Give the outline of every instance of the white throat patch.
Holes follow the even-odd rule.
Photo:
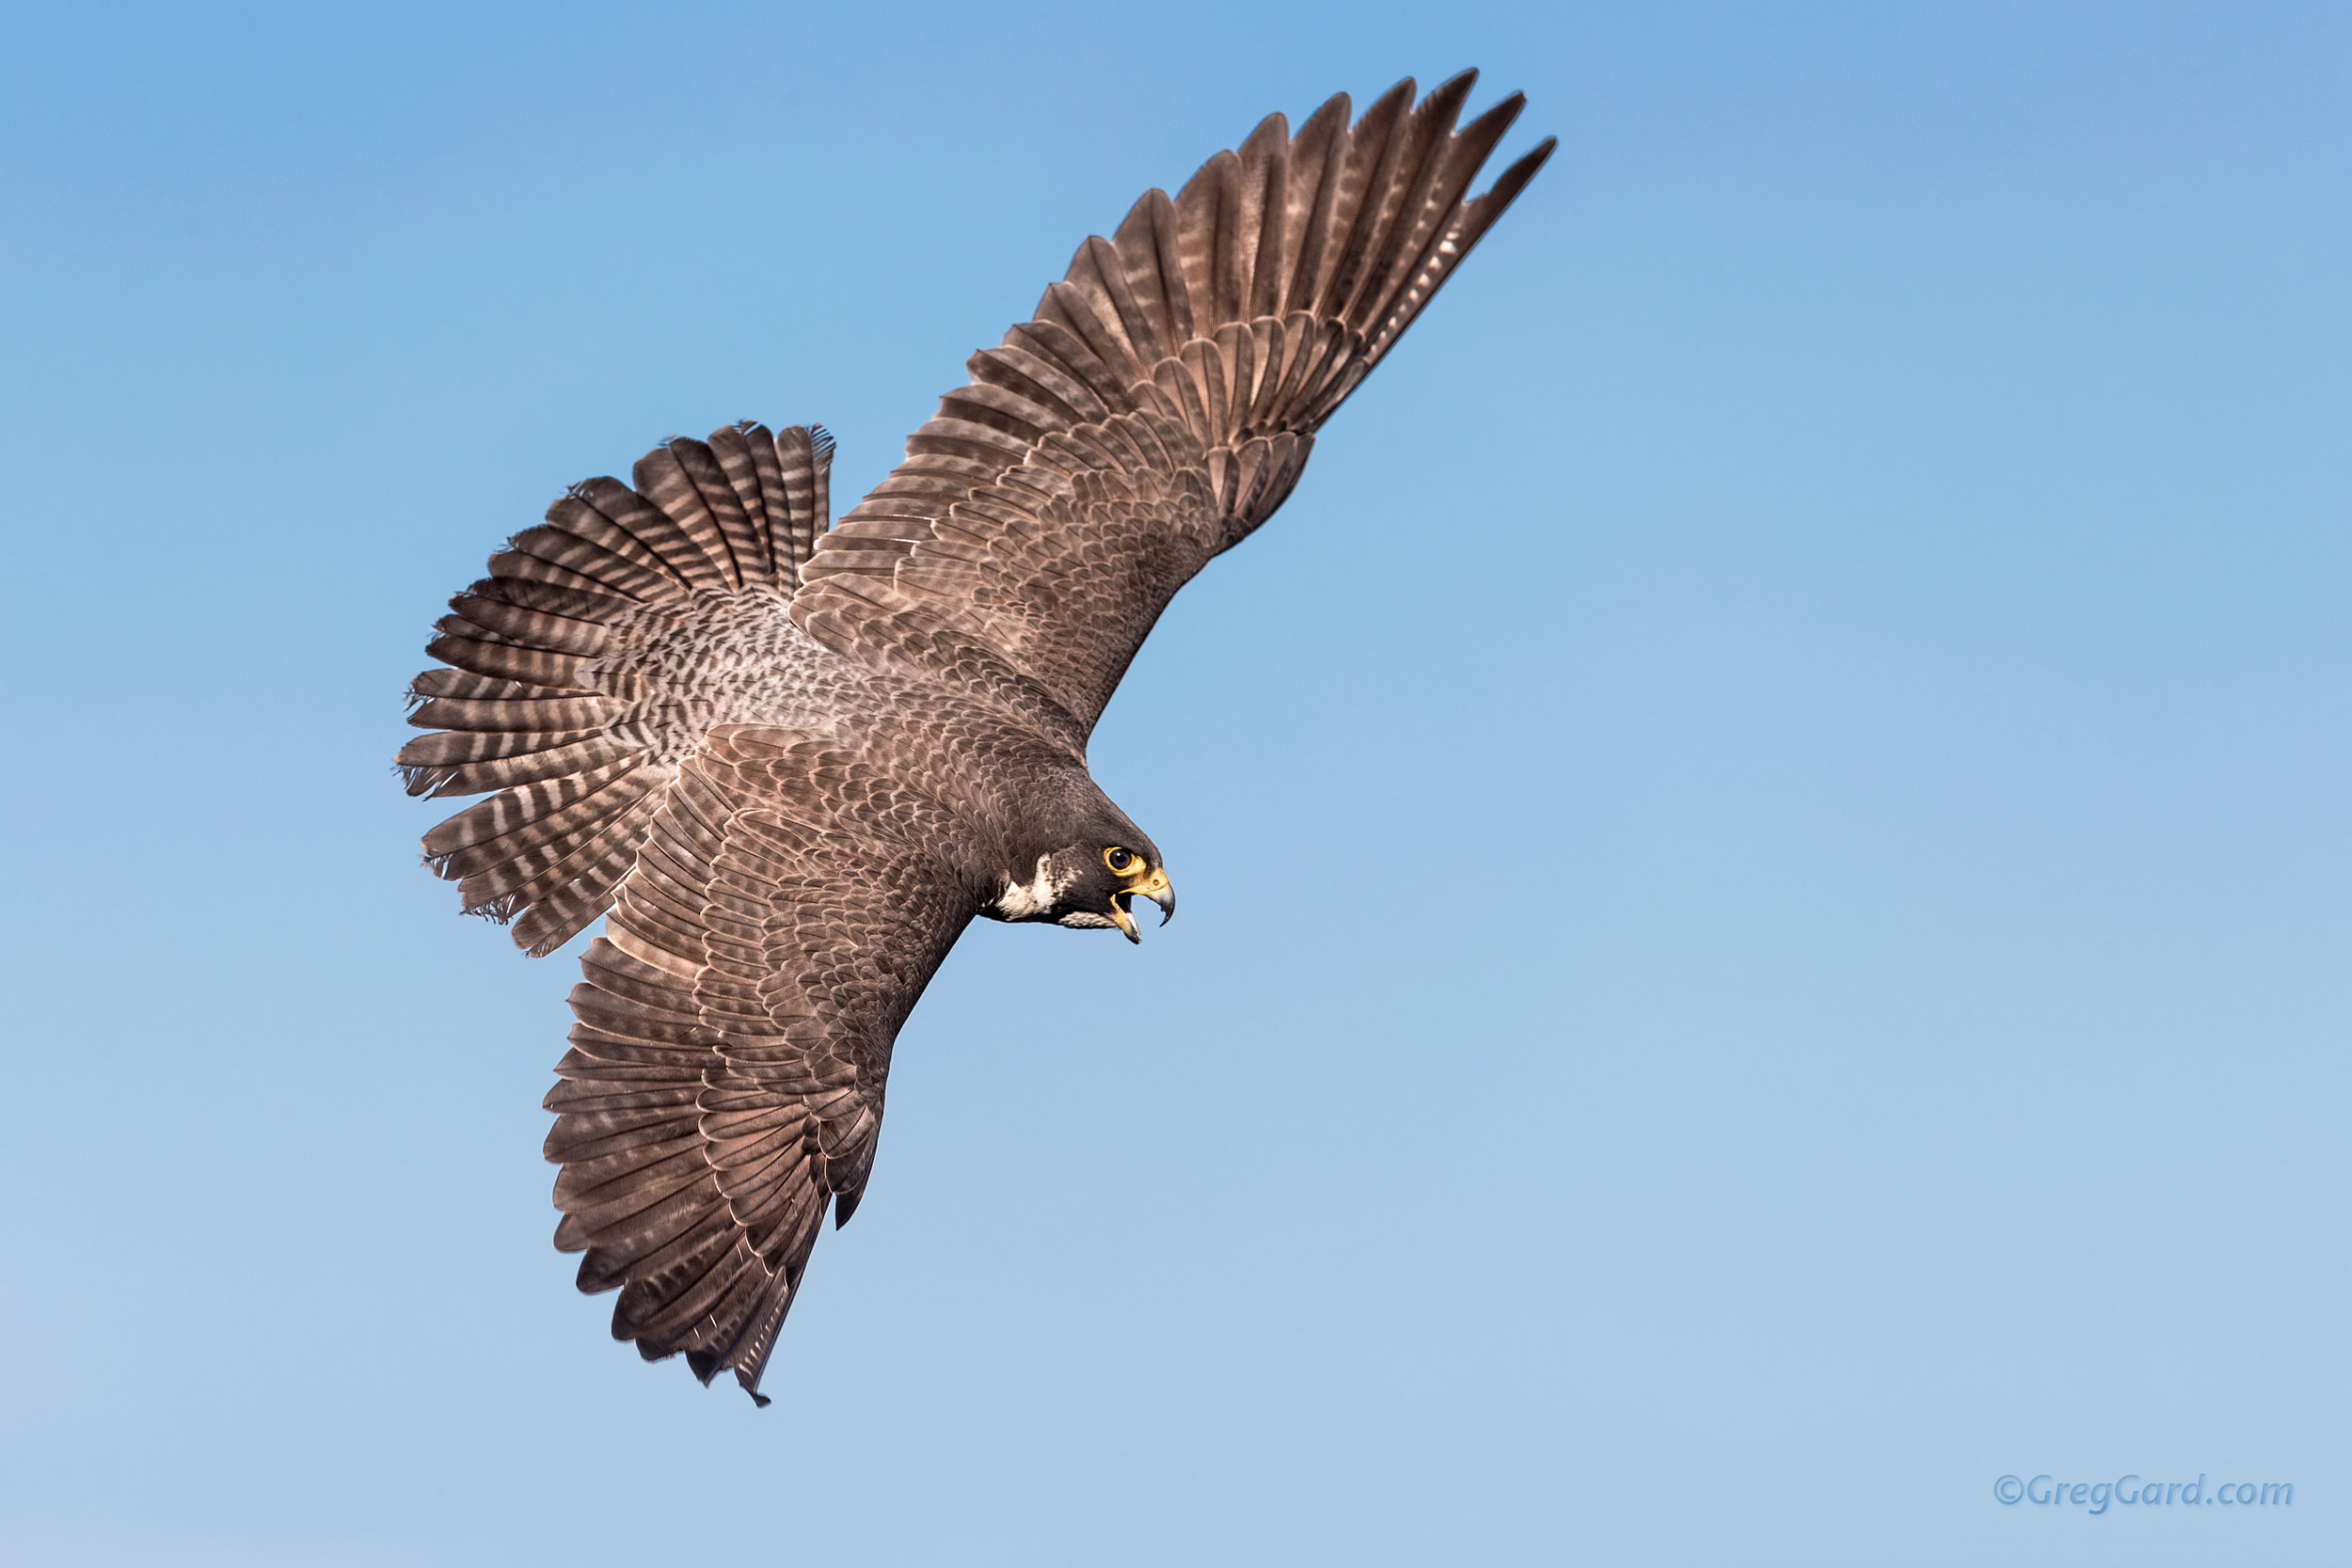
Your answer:
[[[1051,873],[1051,855],[1042,855],[1038,858],[1034,878],[1026,884],[1016,882],[1008,876],[1005,888],[993,906],[1001,917],[1009,920],[1025,919],[1054,904],[1073,879],[1054,879]]]

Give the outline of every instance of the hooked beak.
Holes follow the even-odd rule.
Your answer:
[[[1163,926],[1172,917],[1175,902],[1171,886],[1163,868],[1154,867],[1148,876],[1113,895],[1111,900],[1112,917],[1131,942],[1140,943],[1140,934],[1129,908],[1132,899],[1138,895],[1150,898],[1163,910]]]

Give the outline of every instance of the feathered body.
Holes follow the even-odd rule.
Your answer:
[[[979,355],[886,481],[828,531],[830,441],[819,429],[741,424],[654,449],[632,477],[577,484],[455,599],[428,651],[446,665],[415,682],[421,736],[399,756],[412,793],[491,795],[426,835],[428,863],[533,955],[549,953],[610,911],[571,1000],[577,1022],[551,1095],[559,1247],[582,1251],[581,1290],[620,1289],[612,1330],[652,1358],[683,1352],[704,1380],[730,1368],[754,1394],[827,1210],[845,1223],[871,1169],[894,1037],[962,927],[975,916],[1125,928],[1136,896],[1173,906],[1160,853],[1087,773],[1085,741],[1144,637],[1184,581],[1269,517],[1295,485],[1320,424],[1369,371],[1549,153],[1546,142],[1475,198],[1467,186],[1520,106],[1515,96],[1457,131],[1469,73],[1414,103],[1406,81],[1352,123],[1339,97],[1292,135],[1279,115],[1205,166],[1175,199],[1151,191],[1109,239],[1089,239],[1029,319]]]

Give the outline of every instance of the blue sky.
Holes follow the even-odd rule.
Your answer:
[[[40,9],[0,16],[0,431],[17,591],[0,626],[11,759],[9,1263],[0,1301],[0,1531],[16,1560],[72,1564],[604,1563],[743,1557],[859,1564],[2320,1563],[2352,1541],[2346,1154],[2352,546],[2352,24],[2327,6],[1447,7],[1183,8]],[[1532,103],[1505,155],[1553,133],[1562,153],[1329,431],[1283,515],[1179,598],[1096,736],[1096,776],[1168,854],[1184,916],[1145,942],[990,926],[967,936],[901,1037],[880,1164],[857,1223],[821,1243],[757,1411],[618,1347],[553,1250],[540,1098],[561,1048],[570,957],[528,964],[415,864],[432,812],[394,787],[402,691],[439,603],[566,483],[737,417],[829,423],[844,505],[1090,232],[1256,122],[1473,64]],[[1997,1477],[2294,1482],[2292,1508],[2002,1506]]]

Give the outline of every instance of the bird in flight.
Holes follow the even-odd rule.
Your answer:
[[[893,1040],[952,944],[974,917],[1136,932],[1136,902],[1175,908],[1161,850],[1094,783],[1085,758],[1089,734],[1151,627],[1183,584],[1270,517],[1298,480],[1318,429],[1389,349],[1551,152],[1548,138],[1473,198],[1468,187],[1524,103],[1517,94],[1457,127],[1476,73],[1463,72],[1416,101],[1408,78],[1351,120],[1349,100],[1334,96],[1293,135],[1279,113],[1201,167],[1175,198],[1150,190],[1108,239],[1089,237],[1029,318],[977,355],[892,474],[829,530],[830,438],[820,428],[741,423],[654,448],[632,474],[576,483],[452,601],[412,689],[419,736],[396,758],[411,795],[488,795],[424,836],[427,863],[534,957],[548,954],[609,912],[569,1000],[576,1020],[550,1094],[558,1249],[581,1252],[580,1291],[618,1290],[612,1332],[652,1361],[681,1353],[704,1384],[730,1370],[754,1400],[826,1214],[844,1225],[860,1202],[875,1155]]]

